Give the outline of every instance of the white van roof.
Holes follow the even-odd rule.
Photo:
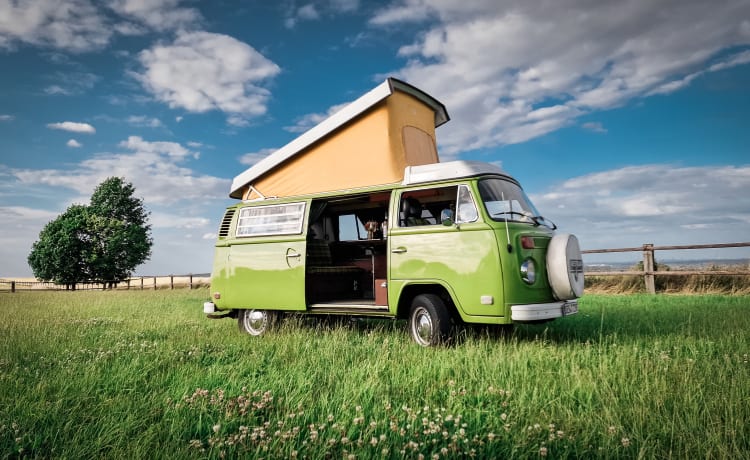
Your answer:
[[[430,164],[415,166],[408,166],[405,168],[403,185],[413,185],[423,183],[470,177],[475,177],[481,175],[501,175],[512,179],[512,177],[505,172],[499,167],[493,164],[479,161],[452,161],[448,162]]]

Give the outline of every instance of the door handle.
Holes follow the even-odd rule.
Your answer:
[[[287,256],[285,257],[289,258],[297,258],[301,257],[301,254],[299,253],[293,253],[285,255]]]
[[[407,252],[407,249],[403,247],[399,247],[399,248],[394,249],[393,248],[391,252],[396,254],[405,253]]]

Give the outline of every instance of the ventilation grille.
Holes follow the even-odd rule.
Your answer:
[[[226,211],[226,212],[222,220],[219,230],[218,237],[228,237],[230,229],[232,220],[236,210],[234,209],[230,209]]]

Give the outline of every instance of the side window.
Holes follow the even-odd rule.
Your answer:
[[[339,215],[339,241],[354,241],[364,239],[364,237],[367,233],[364,227],[355,214]]]
[[[247,207],[240,210],[236,233],[237,237],[259,236],[301,234],[305,215],[305,203],[294,203],[290,204]]]
[[[478,211],[468,187],[462,184],[458,189],[456,219],[456,223],[462,223],[475,222],[478,218]]]
[[[456,202],[458,190],[458,186],[450,186],[436,188],[407,191],[402,193],[399,205],[399,220],[398,225],[401,227],[439,225],[448,219],[452,221],[456,206]]]

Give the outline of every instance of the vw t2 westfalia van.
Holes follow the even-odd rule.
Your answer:
[[[449,340],[456,322],[502,325],[517,322],[541,322],[576,313],[583,288],[583,267],[577,239],[571,234],[555,233],[555,225],[540,215],[515,179],[491,163],[461,161],[439,162],[433,130],[449,119],[445,107],[429,95],[399,80],[389,79],[353,103],[235,178],[230,195],[240,200],[226,210],[219,229],[211,281],[211,300],[203,305],[208,317],[236,317],[241,330],[255,336],[266,332],[285,313],[330,314],[407,319],[409,332],[418,345],[431,346]]]

